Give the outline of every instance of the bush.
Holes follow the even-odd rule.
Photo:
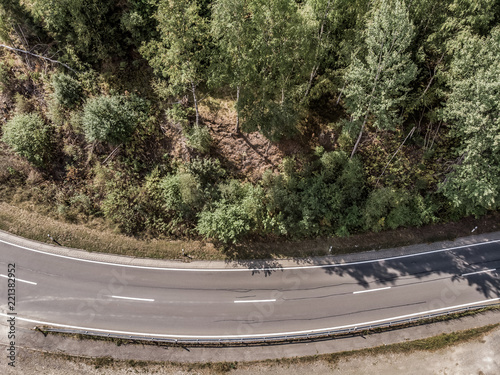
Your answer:
[[[326,180],[335,180],[341,172],[343,168],[349,160],[347,154],[342,151],[335,151],[331,152],[327,152],[322,155],[320,159],[321,164],[322,168],[322,172]]]
[[[249,233],[252,228],[252,223],[250,218],[243,207],[237,204],[233,204],[223,201],[216,203],[216,209],[212,211],[204,211],[199,215],[199,219],[197,229],[199,233],[209,238],[214,238],[225,243],[236,243],[240,238]]]
[[[144,207],[142,198],[143,194],[140,188],[136,186],[125,186],[121,183],[111,183],[108,187],[109,191],[102,203],[102,210],[106,218],[117,224],[121,232],[128,234],[135,234],[144,229],[145,217]]]
[[[403,190],[399,190],[388,188],[382,188],[372,191],[367,201],[364,214],[365,222],[365,229],[377,232],[386,228],[394,229],[401,226],[422,225],[423,207],[420,196],[412,197],[409,192]]]
[[[96,141],[107,142],[114,145],[120,144],[128,141],[137,125],[140,114],[135,107],[134,103],[128,98],[124,96],[100,96],[90,100],[85,104],[82,120],[83,131],[88,142]]]
[[[166,208],[178,211],[182,211],[184,206],[195,206],[201,202],[201,196],[199,183],[194,176],[188,173],[180,173],[175,175],[169,175],[162,180],[163,197]]]
[[[10,81],[9,70],[8,66],[4,63],[0,61],[0,93],[2,92],[6,92],[8,87],[9,87]]]
[[[211,146],[212,138],[207,128],[202,127],[198,126],[194,126],[189,132],[186,136],[188,141],[188,146],[197,150],[202,153],[207,153]]]
[[[19,114],[15,116],[4,125],[2,141],[11,147],[19,155],[26,158],[29,162],[38,167],[45,167],[52,157],[52,151],[54,132],[52,126],[46,124],[39,114],[33,113],[31,114]]]
[[[80,101],[82,92],[81,86],[79,82],[70,76],[63,73],[59,73],[52,77],[52,84],[54,91],[54,97],[58,104],[68,108],[72,108]]]
[[[302,204],[300,195],[296,188],[294,178],[286,178],[286,174],[273,175],[268,173],[263,176],[263,184],[266,194],[265,205],[270,217],[268,225],[275,231],[280,234],[298,234],[298,226],[302,219]]]
[[[196,158],[186,165],[187,171],[197,178],[197,180],[201,183],[203,188],[209,187],[213,187],[217,183],[224,177],[226,173],[220,164],[220,161],[217,159],[203,158]]]
[[[209,238],[213,238],[224,243],[237,243],[244,237],[252,233],[257,233],[263,229],[262,225],[264,221],[264,213],[262,201],[263,193],[261,188],[255,187],[250,184],[242,184],[234,179],[230,183],[221,185],[220,190],[221,200],[215,203],[215,208],[211,210],[207,209],[203,211],[199,214],[199,220],[197,226],[197,231],[201,234]]]
[[[172,217],[189,221],[194,221],[196,213],[197,212],[202,209],[204,203],[203,192],[201,191],[199,182],[196,180],[194,176],[188,173],[177,173],[179,174],[169,175],[160,180],[161,198],[164,210]]]

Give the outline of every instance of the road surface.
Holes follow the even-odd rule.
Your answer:
[[[500,240],[383,259],[342,264],[273,267],[260,269],[195,269],[143,267],[112,264],[45,253],[32,247],[22,247],[0,240],[0,317],[8,319],[8,264],[15,264],[15,308],[17,324],[33,325],[50,324],[56,326],[116,333],[186,339],[207,338],[240,338],[302,334],[345,327],[354,327],[373,322],[384,322],[460,306],[469,306],[500,302]]]

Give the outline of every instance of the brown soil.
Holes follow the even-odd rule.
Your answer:
[[[318,116],[307,120],[307,127],[291,139],[285,139],[276,143],[271,142],[258,132],[248,133],[235,133],[236,114],[234,108],[234,102],[230,100],[207,98],[200,106],[200,112],[203,123],[209,130],[213,141],[210,156],[219,159],[224,167],[231,175],[254,182],[259,180],[266,170],[277,171],[285,157],[310,155],[313,147],[321,145],[329,151],[333,146],[334,136],[332,130],[327,128],[326,120]],[[181,127],[174,124],[166,124],[163,128],[165,135],[171,139],[171,155],[175,158],[181,159],[185,161],[196,154],[186,146]]]

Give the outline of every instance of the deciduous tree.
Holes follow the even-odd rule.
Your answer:
[[[450,84],[450,93],[444,111],[444,117],[452,126],[452,134],[458,138],[459,144],[459,157],[452,173],[448,175],[442,186],[444,194],[453,202],[455,206],[462,207],[469,214],[482,214],[485,210],[500,208],[500,48],[500,28],[495,28],[487,39],[475,36],[468,32],[461,35],[456,45],[455,54],[451,67]]]
[[[208,31],[207,20],[200,15],[201,7],[199,1],[181,0],[158,0],[158,7],[155,17],[158,23],[158,39],[149,42],[141,51],[148,59],[150,64],[158,75],[168,80],[168,93],[174,96],[184,95],[187,91],[191,94],[196,116],[195,124],[199,126],[198,93],[198,88],[201,83],[206,80],[206,70],[208,62]]]
[[[346,106],[352,117],[352,121],[359,125],[359,133],[350,157],[355,154],[368,120],[377,128],[384,129],[393,129],[398,116],[398,106],[402,103],[409,88],[409,83],[415,78],[417,71],[416,66],[411,60],[408,51],[414,32],[404,1],[396,0],[382,0],[377,3],[373,16],[366,29],[365,46],[358,55],[353,56],[352,61],[345,78],[347,83],[346,90]]]

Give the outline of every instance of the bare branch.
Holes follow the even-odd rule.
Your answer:
[[[416,127],[414,126],[403,141],[395,152],[385,166],[382,172],[378,178],[376,182],[376,186],[378,185],[381,178],[384,174],[387,168],[390,164],[393,159],[400,150],[409,137],[413,134],[416,129]]]
[[[68,65],[56,60],[36,54],[32,53],[28,51],[12,47],[2,44],[0,44],[0,47],[3,47],[8,49],[11,50],[23,53],[52,62],[52,63],[56,63],[61,65],[65,67],[71,71],[76,74],[76,71],[74,70],[70,67]]]

